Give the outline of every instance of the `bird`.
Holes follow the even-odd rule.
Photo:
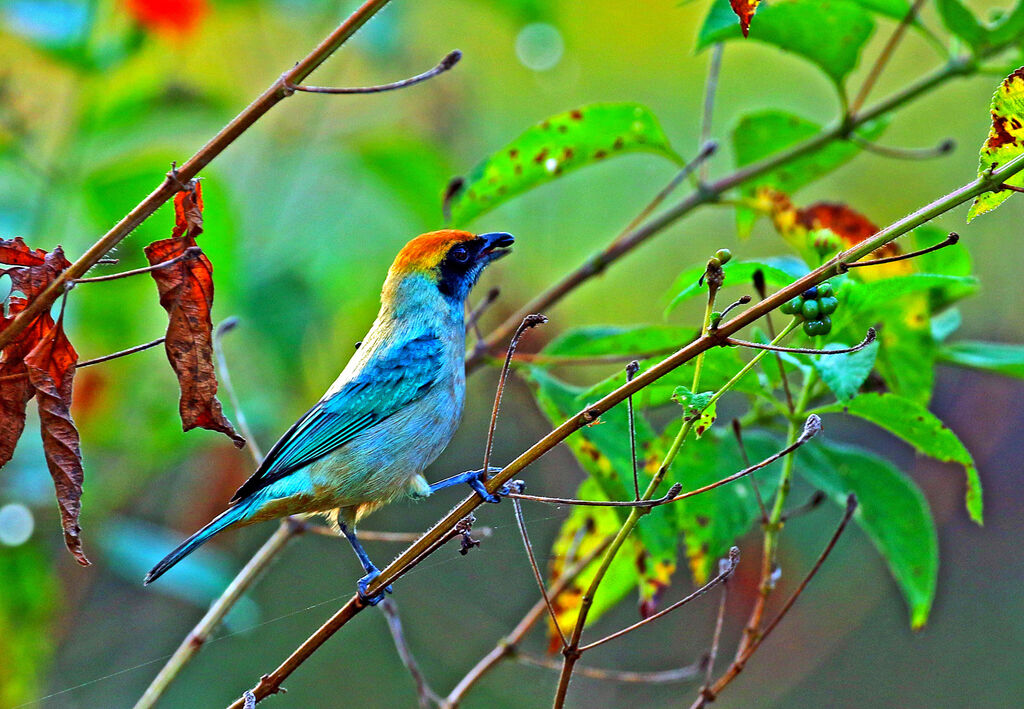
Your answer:
[[[369,597],[366,588],[380,573],[357,539],[356,524],[379,507],[402,498],[422,499],[443,488],[466,483],[487,502],[499,502],[507,487],[491,494],[484,484],[491,470],[466,471],[430,485],[422,473],[445,449],[459,425],[465,398],[465,301],[485,267],[509,253],[515,237],[505,232],[475,234],[450,228],[423,234],[409,241],[398,253],[383,283],[380,311],[346,366],[324,395],[280,437],[248,480],[233,495],[226,510],[178,546],[148,573],[143,584],[147,585],[222,530],[293,515],[323,514],[348,540],[367,574],[357,581],[358,596],[367,604],[377,605],[391,586]]]

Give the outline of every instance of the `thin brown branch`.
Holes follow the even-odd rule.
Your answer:
[[[794,297],[834,276],[841,264],[858,260],[900,236],[979,195],[996,189],[1011,176],[1024,170],[1024,154],[1013,159],[901,219],[847,250],[721,325],[716,333],[702,336],[568,419],[530,447],[486,482],[488,492],[495,492],[528,466],[557,446],[569,436],[633,394],[711,348],[720,345],[722,337],[728,337]],[[366,594],[371,597],[385,586],[393,583],[456,534],[463,519],[484,502],[481,496],[475,493],[463,500],[392,561],[366,589]],[[279,691],[281,684],[321,646],[365,607],[359,596],[355,594],[345,604],[272,672],[264,676],[252,690],[258,700]],[[244,701],[239,697],[231,709],[241,709]],[[923,92],[929,87],[918,85],[914,91]],[[938,82],[940,77],[933,77],[932,83]]]
[[[391,91],[406,88],[428,80],[453,68],[463,56],[460,50],[454,50],[448,54],[434,67],[418,75],[394,82],[378,85],[363,87],[326,87],[302,85],[285,84],[286,88],[291,91],[326,94],[371,94]]]
[[[149,349],[157,346],[161,344],[165,341],[165,337],[160,337],[152,341],[145,343],[123,350],[99,357],[77,363],[76,368],[80,368],[90,366]]]
[[[666,684],[690,681],[700,676],[705,664],[702,660],[690,665],[669,670],[645,672],[607,669],[578,664],[575,671],[580,675],[594,679],[628,683],[651,684]],[[561,663],[552,659],[519,652],[515,656],[516,660],[524,664],[556,670],[561,670]]]
[[[723,43],[719,42],[714,45],[711,51],[705,87],[700,135],[701,144],[705,145],[709,143],[712,130],[713,116],[724,49]],[[705,161],[700,168],[700,178],[702,182],[706,180],[708,163]]]
[[[488,290],[483,299],[471,310],[466,317],[466,328],[475,330],[478,326],[478,321],[483,314],[497,299],[500,295],[500,289],[496,287]],[[477,331],[479,339],[483,339],[478,330]]]
[[[418,703],[421,709],[427,709],[433,704],[438,704],[442,700],[430,687],[420,669],[411,651],[405,638],[397,605],[392,598],[386,598],[378,604],[385,617],[397,651],[403,664],[411,676],[416,686]]]
[[[178,191],[181,182],[188,182],[280,101],[292,94],[285,86],[302,82],[391,0],[367,0],[357,9],[302,60],[275,80],[269,87],[172,174],[168,173],[162,183],[86,251],[83,255],[51,282],[49,286],[20,312],[12,322],[0,332],[0,350],[7,346],[59,298],[70,282],[82,277],[110,251]]]
[[[916,18],[924,0],[916,0],[896,28],[870,70],[868,75],[850,106],[849,113],[855,115],[866,100],[904,36],[909,26]]]
[[[197,246],[193,246],[187,248],[184,252],[166,261],[152,265],[118,273],[92,277],[78,278],[73,281],[75,284],[105,282],[147,273],[169,267],[185,260],[190,260],[199,256],[202,252],[201,248]]]
[[[777,364],[787,406],[791,416],[794,414],[794,403],[785,365],[780,353],[775,353],[774,358]],[[767,297],[767,289],[764,275],[762,270],[758,269],[754,272],[752,282],[761,301]],[[774,341],[776,337],[776,332],[771,312],[767,312],[764,316],[770,338]],[[755,482],[754,484],[762,510],[764,506]],[[742,439],[737,428],[736,433],[742,449]],[[763,518],[767,520],[767,514]]]
[[[876,332],[874,328],[869,328],[865,337],[858,345],[848,348],[830,350],[810,348],[793,348],[752,342],[730,338],[725,338],[725,343],[731,345],[778,352],[818,355],[833,355],[857,352],[871,344],[876,338]]]
[[[939,250],[958,243],[959,239],[958,233],[954,232],[950,232],[945,240],[932,246],[912,252],[895,256],[851,263],[845,265],[842,271],[857,267],[874,266],[903,260],[912,259],[927,253]]]
[[[750,459],[744,443],[742,431],[742,425],[739,420],[734,418],[732,421],[732,428],[741,456],[746,467],[751,467]],[[756,477],[752,476],[750,479],[761,514],[762,523],[766,522],[768,518],[768,514],[759,486],[756,481]]]
[[[786,615],[828,558],[857,508],[858,503],[855,495],[850,494],[847,499],[846,510],[836,530],[811,569],[788,599],[775,617],[767,625],[761,633],[748,644],[742,655],[737,658],[709,690],[704,690],[690,709],[699,709],[713,701],[721,692],[744,668],[751,655],[758,649]]]
[[[532,571],[550,616],[553,627],[558,635],[563,648],[568,647],[568,641],[558,620],[557,614],[548,593],[531,544],[519,500],[513,499],[512,503],[517,524],[524,546],[526,550]]]
[[[682,488],[681,483],[674,483],[664,496],[648,500],[610,501],[600,501],[579,499],[538,496],[514,492],[506,496],[518,500],[525,500],[555,505],[607,507],[651,508],[675,501],[679,492]]]
[[[629,626],[586,645],[579,647],[578,652],[583,653],[611,641],[621,637],[663,617],[703,595],[720,583],[724,582],[734,571],[739,561],[740,549],[734,546],[730,550],[725,568],[715,577],[692,593],[660,611]]]
[[[360,541],[375,541],[395,543],[410,543],[421,537],[420,533],[406,532],[397,532],[366,530],[359,529],[359,537]],[[343,538],[336,531],[327,526],[310,524],[305,528],[308,532],[337,539]],[[481,527],[474,530],[475,534],[484,537],[488,537],[493,533],[489,527]]]
[[[937,146],[920,148],[908,148],[885,146],[872,142],[856,134],[852,134],[850,140],[867,151],[886,157],[904,160],[929,160],[951,153],[956,147],[955,141],[951,139],[944,139]]]
[[[714,667],[717,657],[723,627],[728,595],[728,578],[722,580],[719,605],[710,649],[705,662],[705,682],[701,689],[702,693],[710,687],[712,682]],[[730,560],[724,559],[719,559],[719,574],[723,573]]]

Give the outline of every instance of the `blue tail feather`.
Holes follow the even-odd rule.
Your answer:
[[[231,525],[244,519],[251,510],[251,506],[243,502],[228,509],[184,541],[148,572],[144,580],[144,585],[148,585],[162,575],[186,556],[190,554],[216,534]]]

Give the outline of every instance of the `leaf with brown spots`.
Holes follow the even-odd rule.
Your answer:
[[[633,103],[598,103],[557,114],[528,129],[516,139],[475,166],[468,176],[453,178],[446,191],[443,208],[453,224],[460,226],[520,194],[578,168],[618,155],[639,152],[651,152],[662,155],[681,165],[683,161],[672,149],[665,134],[655,116],[644,106]]]
[[[1024,150],[1024,66],[1009,75],[995,91],[991,104],[992,125],[988,138],[981,148],[978,174],[981,176],[1019,156]],[[968,213],[968,222],[978,215],[994,210],[1012,194],[1011,190],[1006,189],[985,193],[976,197]],[[1024,189],[1024,173],[1018,173],[1007,179],[1005,184]]]
[[[179,410],[185,432],[197,427],[226,433],[240,449],[245,443],[224,415],[216,395],[218,387],[213,362],[211,309],[214,295],[211,262],[200,251],[195,257],[185,258],[171,266],[150,271],[159,289],[161,304],[168,313],[169,319],[165,342],[165,350],[178,379],[181,392]],[[170,238],[151,243],[144,249],[151,266],[182,256],[189,248],[196,246],[196,238],[203,230],[201,189],[196,182],[195,192],[181,191],[174,198],[176,224]]]
[[[30,382],[37,398],[45,456],[55,487],[66,545],[79,563],[86,566],[90,563],[83,553],[78,522],[81,505],[83,474],[79,435],[70,414],[74,373],[78,355],[63,331],[63,315],[24,360]]]

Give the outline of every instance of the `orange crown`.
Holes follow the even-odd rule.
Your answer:
[[[474,234],[468,232],[456,230],[440,230],[420,235],[408,242],[398,254],[390,269],[390,273],[396,275],[406,275],[412,273],[429,271],[437,267],[453,243],[466,241],[476,238]]]

